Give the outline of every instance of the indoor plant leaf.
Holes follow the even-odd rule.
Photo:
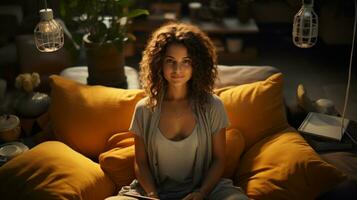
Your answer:
[[[143,9],[136,9],[131,11],[126,15],[130,18],[134,18],[142,15],[149,15],[149,12],[147,10]]]

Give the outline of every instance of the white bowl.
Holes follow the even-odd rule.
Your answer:
[[[17,142],[8,142],[10,143],[6,143],[0,147],[0,156],[3,157],[7,158],[7,160],[9,160],[15,157],[28,150],[29,148],[25,145],[23,143]]]

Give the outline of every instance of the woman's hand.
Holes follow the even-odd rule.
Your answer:
[[[204,196],[201,192],[197,191],[193,192],[187,195],[183,200],[204,200]]]
[[[156,192],[150,192],[146,194],[148,195],[146,196],[153,198],[159,199],[159,197]]]

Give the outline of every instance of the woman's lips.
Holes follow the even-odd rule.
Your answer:
[[[181,79],[185,77],[183,76],[171,76],[171,78],[176,79]]]

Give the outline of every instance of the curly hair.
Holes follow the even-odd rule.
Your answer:
[[[155,107],[159,101],[159,99],[164,93],[167,87],[168,83],[163,75],[163,60],[165,56],[167,48],[172,44],[181,44],[185,46],[192,61],[192,77],[188,83],[189,87],[188,95],[194,104],[202,108],[209,102],[209,95],[213,93],[214,82],[217,75],[217,59],[216,50],[212,42],[207,35],[195,26],[178,22],[169,22],[156,30],[152,35],[143,53],[142,59],[140,63],[140,80],[148,99],[146,103],[149,108]]]

